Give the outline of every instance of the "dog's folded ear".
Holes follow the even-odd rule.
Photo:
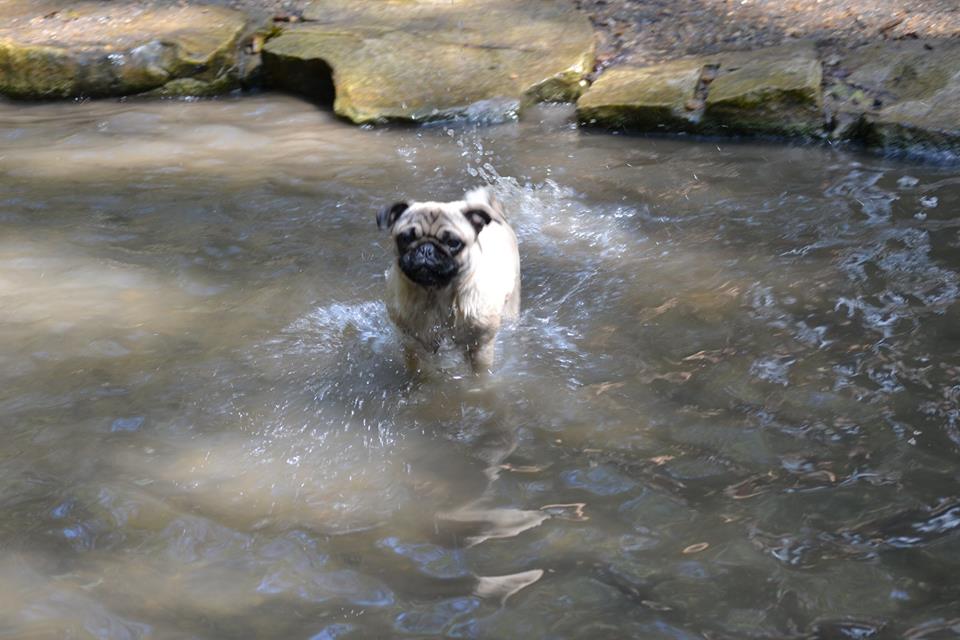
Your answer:
[[[499,223],[507,222],[502,207],[488,187],[481,187],[467,191],[464,198],[466,205],[464,214],[479,235],[484,226],[494,221]]]
[[[486,208],[473,207],[465,210],[464,214],[475,230],[478,235],[485,226],[491,222],[492,218],[489,212]]]
[[[409,203],[405,202],[398,202],[385,207],[380,210],[377,215],[377,224],[380,229],[390,229],[396,221],[409,207]]]
[[[506,215],[503,207],[493,194],[489,187],[480,187],[468,191],[465,195],[465,201],[469,209],[476,208],[486,209],[493,219],[506,222]]]

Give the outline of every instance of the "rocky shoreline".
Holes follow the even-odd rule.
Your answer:
[[[579,8],[568,0],[314,0],[308,3],[178,2],[158,1],[123,4],[94,0],[63,5],[49,0],[0,0],[0,97],[31,100],[143,95],[162,96],[209,96],[252,87],[280,88],[331,105],[337,114],[355,123],[418,122],[463,117],[494,122],[513,117],[534,102],[576,102],[580,125],[647,133],[688,133],[718,136],[767,136],[851,142],[886,153],[906,153],[951,160],[960,159],[960,39],[953,37],[920,38],[914,32],[897,35],[906,18],[869,39],[844,46],[835,39],[781,37],[752,50],[724,50],[721,42],[693,49],[717,49],[696,55],[656,56],[613,29],[601,16],[641,5],[647,10],[658,3],[585,1]]]

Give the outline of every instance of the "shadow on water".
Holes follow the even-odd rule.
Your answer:
[[[730,638],[941,637],[956,627],[958,397],[958,183],[949,172],[810,148],[580,135],[549,109],[537,120],[487,128],[355,129],[288,97],[262,96],[239,101],[34,106],[0,111],[0,453],[0,637],[91,635],[95,637],[559,637]],[[452,198],[481,181],[491,183],[507,206],[522,246],[524,297],[522,319],[501,336],[497,375],[478,386],[454,355],[441,355],[431,376],[411,380],[379,297],[387,255],[372,218],[381,204],[402,197]]]

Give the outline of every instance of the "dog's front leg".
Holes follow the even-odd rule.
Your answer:
[[[495,353],[495,340],[492,338],[470,346],[466,349],[466,355],[475,374],[484,374],[489,373],[494,361]]]
[[[429,359],[430,354],[435,354],[439,351],[441,344],[440,340],[435,336],[428,336],[424,338],[413,334],[409,334],[403,338],[403,349],[405,365],[408,373],[420,375],[425,373],[429,364]]]
[[[418,374],[422,372],[422,361],[419,349],[414,345],[408,344],[404,346],[404,360],[407,372],[411,374]]]

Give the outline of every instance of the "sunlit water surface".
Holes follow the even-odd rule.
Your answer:
[[[954,171],[811,147],[634,138],[578,132],[554,109],[503,126],[374,130],[351,127],[292,97],[264,96],[222,101],[0,105],[0,632],[3,638],[746,638],[952,638],[960,636],[960,466],[960,179]],[[380,298],[390,248],[373,221],[378,207],[401,198],[446,199],[488,182],[505,204],[521,241],[524,295],[521,322],[500,336],[497,371],[486,383],[472,380],[455,354],[441,355],[425,376],[410,376]],[[517,575],[526,586],[509,596],[500,577]]]

